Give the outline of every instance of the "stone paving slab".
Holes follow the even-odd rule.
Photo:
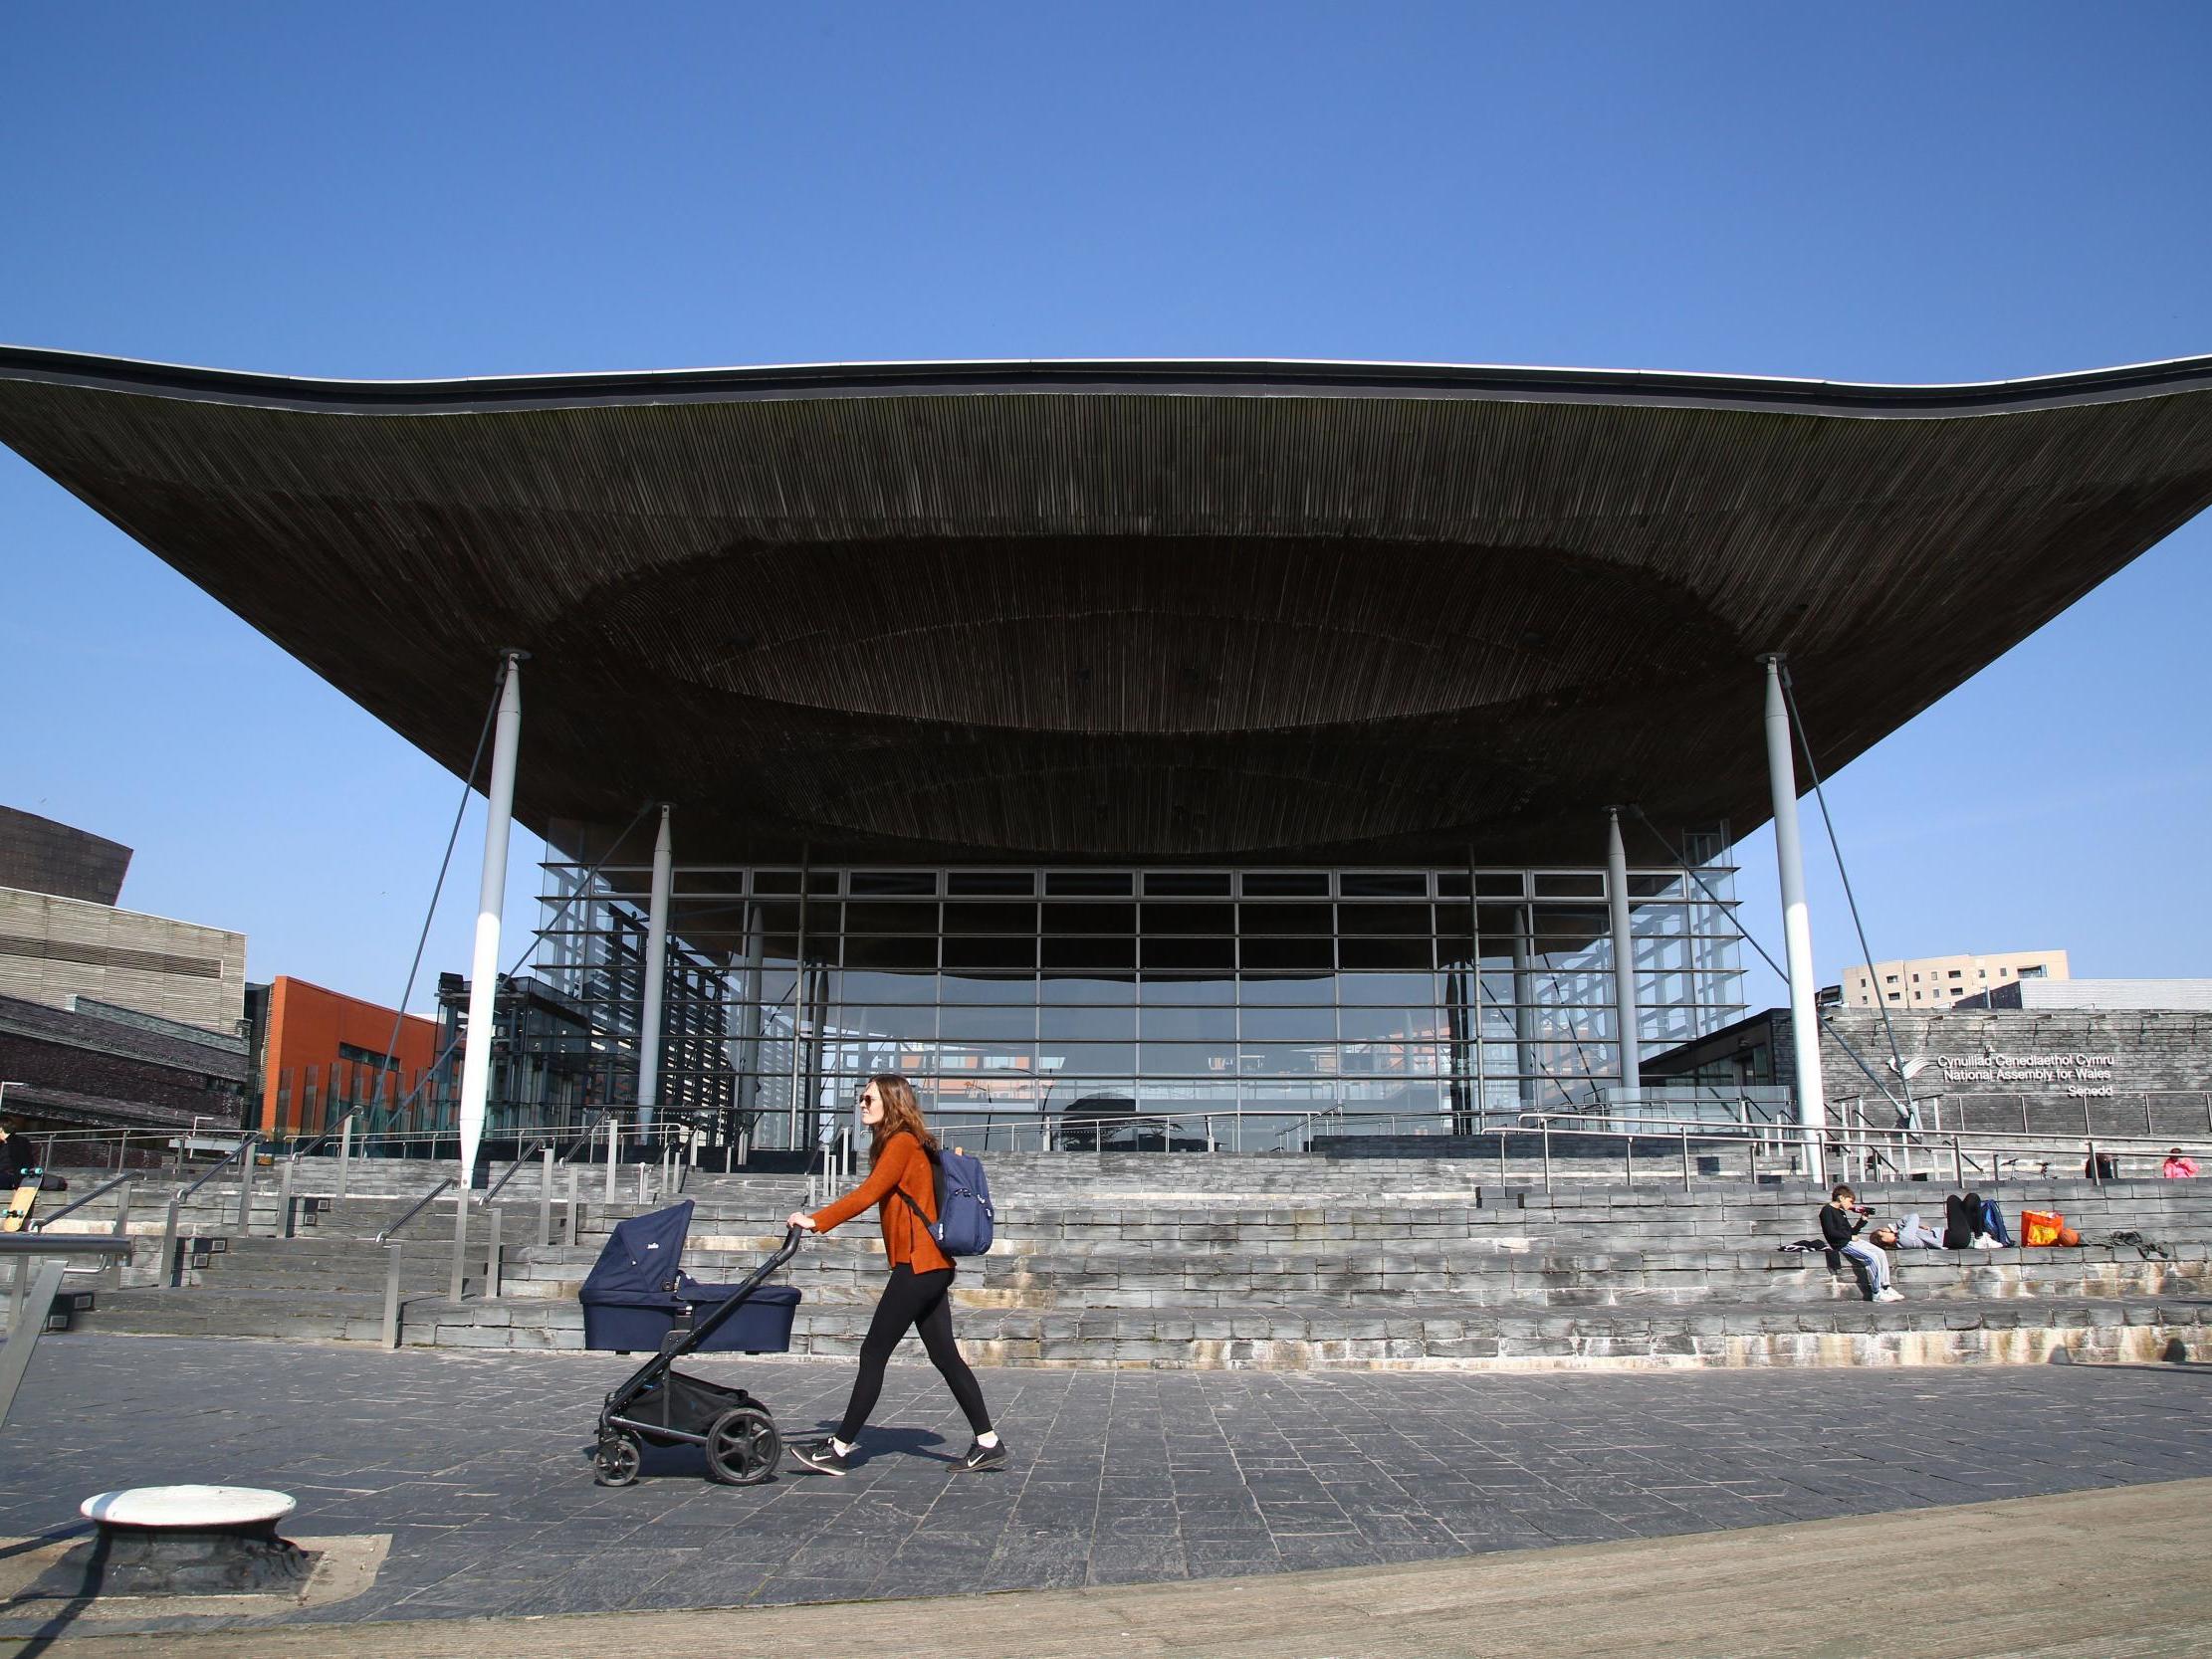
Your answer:
[[[1614,1659],[1627,1655],[1694,1655],[1702,1659],[2195,1659],[2212,1650],[2212,1587],[2205,1582],[2199,1539],[2211,1482],[2187,1481],[1667,1538],[1534,1550],[1416,1564],[872,1603],[359,1624],[315,1632],[319,1659],[658,1659],[685,1654],[836,1654],[841,1659],[902,1659],[942,1654],[985,1659]],[[108,1639],[67,1632],[43,1651],[59,1659],[133,1659],[159,1642],[160,1659],[296,1659],[301,1631],[279,1629]]]
[[[629,1369],[611,1355],[469,1354],[220,1340],[71,1336],[45,1344],[0,1444],[0,1535],[32,1540],[69,1536],[84,1495],[120,1484],[201,1481],[277,1486],[300,1499],[299,1534],[392,1536],[376,1584],[340,1606],[289,1615],[292,1622],[522,1616],[1163,1582],[1363,1566],[1792,1522],[2212,1475],[2212,1366],[2087,1366],[1607,1375],[984,1371],[983,1382],[1014,1453],[1004,1474],[964,1477],[948,1469],[968,1433],[927,1365],[895,1364],[862,1463],[843,1481],[797,1471],[760,1489],[710,1487],[688,1451],[650,1452],[641,1484],[613,1492],[592,1486],[586,1452],[599,1396]],[[792,1435],[824,1427],[839,1410],[851,1371],[839,1364],[706,1357],[686,1364],[754,1390]]]

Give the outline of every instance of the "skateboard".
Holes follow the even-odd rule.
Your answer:
[[[43,1170],[34,1168],[23,1171],[20,1182],[9,1201],[4,1217],[0,1217],[0,1232],[17,1232],[23,1230],[30,1217],[37,1198],[42,1188]]]

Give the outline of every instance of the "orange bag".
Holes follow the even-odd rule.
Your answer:
[[[2041,1212],[2024,1209],[2021,1214],[2021,1241],[2024,1246],[2049,1246],[2059,1244],[2063,1233],[2069,1231],[2063,1215],[2055,1212]]]

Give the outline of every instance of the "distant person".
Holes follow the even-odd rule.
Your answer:
[[[866,1086],[859,1100],[861,1123],[874,1132],[869,1178],[859,1187],[814,1213],[792,1212],[787,1225],[823,1235],[872,1205],[877,1206],[891,1272],[861,1348],[859,1369],[844,1416],[833,1436],[790,1447],[797,1461],[824,1474],[842,1476],[881,1391],[887,1361],[910,1328],[918,1330],[928,1355],[946,1381],[976,1435],[973,1445],[953,1467],[968,1472],[1005,1469],[1008,1451],[995,1430],[979,1382],[955,1343],[949,1299],[957,1268],[931,1235],[927,1224],[938,1216],[932,1156],[938,1146],[907,1078],[879,1073]]]
[[[2115,1156],[2108,1152],[2096,1149],[2093,1143],[2086,1143],[2091,1155],[2085,1158],[2084,1176],[2099,1181],[2118,1179],[2118,1162]]]
[[[2185,1178],[2197,1175],[2198,1167],[2196,1161],[2186,1155],[2181,1147],[2177,1146],[2170,1149],[2161,1165],[2160,1175],[2165,1178]]]
[[[26,1173],[41,1166],[37,1151],[26,1136],[14,1132],[8,1122],[0,1121],[0,1176],[10,1191],[22,1183]]]
[[[1822,1207],[1818,1215],[1822,1236],[1831,1249],[1860,1263],[1866,1269],[1872,1302],[1891,1302],[1903,1299],[1891,1284],[1888,1259],[1881,1249],[1858,1236],[1869,1224],[1873,1212],[1859,1203],[1855,1190],[1846,1183],[1834,1186],[1830,1202]]]
[[[1894,1247],[1901,1249],[1934,1249],[1943,1247],[1942,1233],[1924,1222],[1918,1212],[1911,1212],[1888,1230],[1893,1236]],[[1881,1230],[1877,1230],[1873,1236],[1877,1245],[1885,1245],[1891,1241],[1883,1239]]]

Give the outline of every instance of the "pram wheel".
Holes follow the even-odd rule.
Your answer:
[[[624,1487],[637,1481],[642,1459],[642,1448],[635,1435],[622,1431],[613,1431],[601,1435],[594,1452],[594,1484],[610,1487]]]
[[[763,1483],[773,1475],[781,1456],[781,1440],[770,1414],[759,1406],[736,1407],[717,1415],[707,1431],[705,1447],[710,1479],[720,1484],[747,1485]]]

